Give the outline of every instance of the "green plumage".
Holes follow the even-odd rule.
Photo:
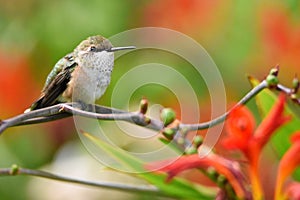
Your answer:
[[[57,62],[52,70],[49,74],[46,80],[42,93],[41,97],[36,101],[34,102],[30,108],[30,110],[33,110],[53,105],[59,103],[59,98],[65,89],[66,89],[69,82],[71,78],[71,75],[77,65],[77,64],[74,60],[74,58],[72,52],[61,59]]]

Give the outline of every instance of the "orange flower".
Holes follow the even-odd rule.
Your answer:
[[[262,10],[261,19],[260,21],[262,42],[264,52],[265,59],[267,59],[271,62],[273,62],[275,56],[278,63],[285,65],[294,66],[296,70],[300,63],[299,59],[300,47],[299,49],[300,41],[300,27],[298,23],[294,23],[290,13],[286,10],[284,6],[279,6]]]
[[[226,123],[226,128],[228,132],[228,138],[225,139],[223,143],[224,147],[228,149],[238,149],[242,151],[249,161],[249,173],[251,181],[254,199],[262,199],[263,194],[262,191],[258,173],[259,157],[263,147],[267,143],[274,132],[278,128],[289,120],[291,116],[284,116],[284,109],[285,97],[282,93],[279,97],[277,101],[267,116],[258,127],[255,131],[254,128],[254,119],[250,112],[245,108],[241,107],[236,109],[230,114]]]
[[[292,182],[291,184],[290,182],[285,191],[286,193],[286,197],[287,195],[288,199],[292,200],[296,200],[300,199],[300,183],[296,182]]]
[[[225,124],[225,129],[227,130],[228,136],[227,138],[223,140],[223,145],[228,149],[238,149],[246,153],[249,139],[251,138],[255,128],[255,121],[252,115],[252,114],[246,107],[242,106],[243,107],[238,107],[231,112],[230,115]]]
[[[295,189],[299,189],[300,188],[299,182],[298,184],[293,183],[289,185],[288,190],[284,195],[283,190],[283,186],[284,182],[288,176],[292,175],[291,174],[300,163],[300,153],[299,155],[300,149],[300,132],[298,132],[293,135],[291,139],[292,141],[292,145],[289,150],[285,153],[280,162],[278,169],[278,171],[276,183],[276,196],[275,194],[276,199],[282,199],[286,196],[294,196],[294,198],[296,194]],[[300,194],[299,190],[298,190],[297,194],[298,194],[300,198]]]
[[[198,168],[205,169],[209,167],[214,167],[218,173],[222,174],[227,178],[234,190],[238,198],[243,199],[248,199],[250,193],[246,190],[245,185],[245,181],[243,176],[240,170],[239,165],[237,162],[229,160],[215,154],[211,153],[205,157],[200,158],[198,154],[182,156],[173,163],[169,165],[164,165],[165,163],[164,161],[156,163],[152,163],[152,164],[147,166],[148,169],[156,169],[160,166],[164,166],[160,170],[160,171],[167,172],[168,176],[167,181],[169,181],[175,176],[181,172],[189,169]]]
[[[24,111],[32,102],[39,94],[39,90],[36,86],[33,80],[34,80],[30,71],[29,65],[29,61],[26,57],[22,56],[13,56],[3,53],[0,48],[0,71],[1,69],[0,78],[0,82],[1,88],[0,97],[1,117],[5,117],[5,114],[12,113],[19,113]]]
[[[280,95],[277,101],[267,116],[255,130],[255,122],[251,113],[244,107],[240,107],[233,110],[230,114],[226,122],[226,128],[228,132],[228,137],[223,142],[224,146],[229,149],[236,149],[241,150],[249,162],[249,167],[248,167],[251,186],[251,194],[248,190],[248,184],[245,179],[238,163],[215,154],[211,153],[205,157],[199,157],[199,155],[186,155],[181,157],[172,164],[167,166],[165,162],[156,163],[152,164],[148,169],[156,169],[161,166],[164,166],[159,170],[168,173],[168,180],[170,180],[179,173],[185,170],[195,168],[207,169],[208,167],[212,167],[220,174],[224,175],[234,190],[238,199],[263,199],[264,195],[262,189],[258,173],[259,159],[260,154],[263,148],[277,128],[287,122],[290,118],[290,116],[285,116],[284,113],[285,95]],[[300,162],[300,154],[295,156],[300,150],[300,133],[294,136],[294,141],[297,141],[284,157],[279,168],[280,173],[278,177],[277,186],[280,190],[277,196],[282,195],[282,184],[285,179],[294,169]],[[298,195],[293,192],[294,188],[290,188],[288,195]]]
[[[144,12],[143,10],[144,16],[143,20],[145,26],[153,26],[164,27],[176,30],[183,32],[198,32],[199,28],[204,27],[208,28],[209,27],[211,28],[214,21],[214,15],[211,15],[211,13],[215,12],[224,5],[221,1],[214,1],[184,0],[158,0],[152,1],[146,6]]]

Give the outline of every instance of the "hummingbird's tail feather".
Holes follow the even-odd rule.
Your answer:
[[[30,111],[36,110],[47,106],[43,105],[44,97],[44,95],[40,97],[39,99],[32,103],[32,106],[31,104],[30,108],[27,109],[23,112],[26,113]]]
[[[71,74],[76,66],[77,66],[77,63],[73,63],[72,65],[65,68],[55,76],[55,77],[43,90],[41,97],[34,102],[29,109],[28,109],[24,112],[27,112],[54,105],[62,102],[61,101],[59,100],[63,92],[67,89],[68,85],[69,82],[71,78]]]
[[[43,108],[57,104],[61,103],[61,102],[57,100],[57,101],[51,103],[48,101],[49,102],[45,101],[45,97],[44,95],[39,98],[39,99],[32,103],[33,104],[29,107],[31,108],[26,109],[24,112],[24,113],[28,113],[27,112]]]
[[[32,110],[40,109],[41,108],[46,107],[48,106],[43,103],[44,102],[44,98],[45,96],[44,95],[42,96],[37,100],[34,102],[33,103],[30,108]]]
[[[24,113],[27,113],[33,110],[39,109],[42,108],[42,103],[44,96],[41,96],[39,99],[32,103],[32,104],[29,108],[24,111]]]

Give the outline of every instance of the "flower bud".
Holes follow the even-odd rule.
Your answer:
[[[172,140],[173,139],[176,132],[174,132],[176,131],[170,128],[164,128],[162,132],[162,133],[167,139]]]
[[[298,79],[296,75],[295,78],[293,80],[293,85],[294,93],[297,93],[299,89],[300,85],[299,79]]]
[[[203,137],[199,135],[196,135],[193,139],[193,144],[197,147],[199,147],[203,142]]]
[[[13,164],[10,169],[10,172],[8,172],[12,175],[16,175],[17,174],[19,170],[19,166],[15,164]]]
[[[272,74],[270,74],[266,77],[266,81],[268,85],[268,87],[275,87],[279,82],[278,78],[276,78],[278,77]]]
[[[193,145],[189,147],[185,150],[185,153],[189,155],[192,154],[196,154],[197,152],[197,148]]]
[[[279,72],[279,65],[276,65],[275,67],[271,69],[269,75],[272,75],[277,76]]]
[[[174,111],[170,108],[166,108],[162,109],[162,110],[160,114],[160,117],[162,121],[164,124],[164,126],[168,126],[170,124],[176,119],[176,115]]]
[[[143,98],[140,102],[140,113],[145,114],[146,114],[148,107],[148,100],[145,98]]]

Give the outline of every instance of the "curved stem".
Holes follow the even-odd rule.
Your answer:
[[[234,106],[228,111],[222,115],[210,121],[197,124],[182,124],[181,123],[180,128],[184,128],[188,130],[199,130],[208,129],[208,128],[216,125],[224,121],[231,111],[238,106],[246,104],[247,102],[264,89],[267,88],[267,83],[265,80],[251,90]]]
[[[97,187],[110,189],[129,192],[142,193],[147,193],[153,195],[164,196],[168,196],[162,192],[157,188],[155,186],[149,185],[134,185],[118,183],[108,182],[101,181],[101,182],[97,181],[97,182],[72,178],[54,174],[45,171],[28,169],[24,168],[20,168],[16,166],[14,166],[10,168],[0,168],[0,176],[7,176],[24,175],[35,176],[45,178],[66,182],[80,184],[84,185]]]
[[[259,178],[259,174],[257,170],[257,166],[254,166],[250,165],[249,174],[250,180],[252,187],[252,192],[253,200],[262,200],[263,198],[263,193],[260,179]]]

